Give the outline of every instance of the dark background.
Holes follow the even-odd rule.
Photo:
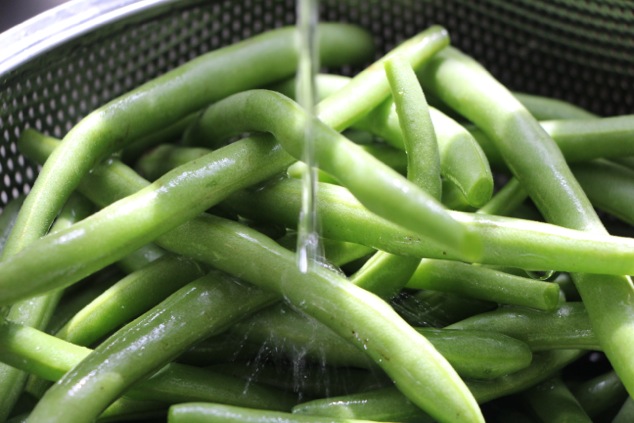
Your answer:
[[[0,33],[1,33],[26,20],[42,12],[64,3],[69,0],[0,0]]]

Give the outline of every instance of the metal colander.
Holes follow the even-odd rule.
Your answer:
[[[31,127],[60,138],[81,118],[102,104],[144,82],[198,55],[275,27],[294,24],[296,0],[74,0],[0,35],[0,130],[2,138],[0,145],[0,208],[13,198],[29,189],[39,169],[18,154],[15,143],[22,130]],[[564,99],[602,115],[634,114],[634,1],[627,0],[321,0],[321,20],[353,22],[374,33],[379,54],[432,24],[441,24],[449,30],[453,44],[481,61],[494,75],[511,89]],[[354,73],[357,69],[338,69],[343,73]]]

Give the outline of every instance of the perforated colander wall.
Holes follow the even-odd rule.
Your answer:
[[[432,24],[441,24],[450,31],[454,45],[473,55],[511,89],[561,98],[603,115],[634,113],[634,2],[619,0],[578,1],[574,0],[393,0],[321,0],[321,20],[354,22],[374,33],[379,54]],[[295,23],[295,0],[222,0],[202,2],[180,2],[181,8],[143,20],[136,17],[134,23],[121,22],[69,43],[25,65],[8,75],[0,75],[0,132],[4,141],[0,144],[0,207],[29,188],[38,170],[17,153],[15,142],[24,128],[32,127],[60,138],[83,116],[109,100],[197,55],[272,28]],[[341,69],[345,73],[354,73],[356,69]]]

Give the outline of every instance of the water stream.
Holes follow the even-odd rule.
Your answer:
[[[305,141],[302,161],[307,165],[307,171],[303,174],[302,207],[298,222],[297,262],[301,272],[306,273],[314,263],[320,261],[323,256],[319,240],[318,220],[315,205],[317,185],[317,165],[314,155],[314,138],[311,118],[307,119],[305,127]],[[297,101],[306,111],[309,116],[314,116],[316,99],[315,90],[315,77],[319,67],[319,60],[317,47],[318,0],[297,0],[297,34],[299,58],[296,80]]]

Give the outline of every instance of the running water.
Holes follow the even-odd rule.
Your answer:
[[[301,272],[306,273],[311,265],[320,260],[322,255],[320,246],[317,215],[315,206],[317,183],[317,173],[314,152],[314,140],[312,122],[310,118],[306,121],[303,160],[308,170],[303,174],[302,206],[298,223],[297,263]],[[317,49],[318,0],[297,0],[297,24],[299,60],[296,81],[297,101],[306,111],[309,118],[315,115],[315,76],[319,67]]]

